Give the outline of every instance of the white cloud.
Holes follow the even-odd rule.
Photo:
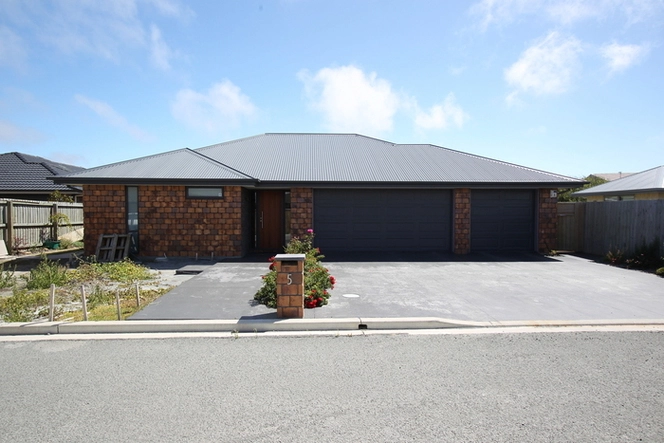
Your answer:
[[[152,24],[151,29],[151,59],[154,65],[163,70],[167,71],[171,69],[170,60],[174,55],[173,52],[170,48],[164,41],[162,38],[161,33],[158,27]]]
[[[632,66],[637,63],[645,57],[649,51],[649,47],[646,45],[640,45],[628,44],[622,45],[615,43],[614,43],[603,46],[600,50],[601,55],[606,59],[611,74],[612,73],[622,71]]]
[[[660,0],[481,0],[470,7],[469,13],[478,18],[480,29],[485,30],[492,26],[505,26],[517,20],[522,16],[541,16],[557,24],[568,25],[585,20],[602,20],[610,16],[621,17],[628,26],[647,20],[656,13],[664,10],[664,3]]]
[[[31,144],[43,141],[46,138],[40,133],[34,129],[26,128],[22,128],[10,122],[0,120],[0,143],[5,144]]]
[[[225,80],[220,83],[216,83],[207,91],[202,93],[189,89],[183,89],[178,92],[171,107],[172,114],[175,118],[191,127],[202,129],[210,133],[217,133],[238,125],[242,119],[254,116],[257,111],[249,97],[242,93],[240,89],[229,80]]]
[[[28,54],[21,38],[11,30],[4,26],[0,26],[0,65],[9,66],[18,69],[23,69]]]
[[[52,47],[65,54],[89,54],[118,62],[134,50],[146,51],[154,63],[163,70],[164,62],[168,63],[173,54],[165,44],[159,30],[156,37],[153,29],[142,21],[139,11],[151,6],[158,14],[183,20],[189,20],[194,14],[187,6],[180,6],[180,2],[169,0],[152,0],[148,1],[136,0],[88,1],[14,2],[2,13],[13,23],[16,30],[36,36],[44,45]]]
[[[120,114],[116,111],[107,103],[89,98],[79,94],[75,95],[75,100],[79,103],[89,108],[110,125],[119,129],[127,133],[134,138],[140,141],[151,141],[155,138],[137,126],[128,122],[125,117]]]
[[[189,20],[193,18],[195,14],[189,7],[181,5],[179,2],[170,0],[150,0],[150,3],[161,13],[166,16],[169,16],[177,18],[181,20]]]
[[[415,120],[415,124],[418,128],[425,129],[447,129],[451,124],[460,129],[470,116],[457,104],[454,94],[450,93],[441,104],[434,105],[427,111],[417,110]]]
[[[575,74],[579,68],[578,56],[582,49],[581,43],[574,37],[563,38],[556,32],[551,32],[547,36],[524,51],[518,61],[505,70],[504,77],[508,84],[516,89],[508,97],[508,103],[517,98],[514,92],[519,91],[532,93],[536,95],[553,94],[559,94],[567,91]]]
[[[375,134],[387,132],[392,129],[394,117],[400,105],[400,100],[397,94],[393,92],[390,84],[387,80],[378,78],[376,73],[365,74],[362,70],[352,65],[335,68],[324,68],[320,70],[313,76],[306,70],[300,71],[298,78],[305,84],[305,91],[313,108],[323,114],[326,125],[330,130],[340,132],[355,132]]]

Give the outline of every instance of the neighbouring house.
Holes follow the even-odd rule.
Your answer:
[[[576,197],[585,197],[589,202],[596,201],[613,201],[636,200],[653,200],[664,199],[664,165],[641,172],[629,175],[606,183],[573,193],[572,195]]]
[[[137,244],[137,255],[146,257],[211,255],[228,257],[241,256],[256,251],[279,251],[291,236],[304,235],[309,228],[315,230],[316,244],[325,252],[346,251],[450,251],[461,255],[474,251],[547,251],[556,247],[556,193],[559,188],[579,187],[584,181],[428,144],[398,144],[354,134],[277,134],[259,135],[196,149],[182,149],[108,165],[54,178],[56,183],[82,187],[85,212],[86,254],[93,254],[100,234],[132,234]]]
[[[0,198],[11,199],[19,199],[47,201],[53,191],[58,191],[62,194],[69,196],[76,201],[80,200],[82,190],[77,187],[53,182],[50,177],[75,173],[83,170],[84,168],[51,161],[44,158],[16,152],[0,154]]]
[[[611,181],[626,177],[630,175],[633,175],[633,173],[618,172],[616,173],[595,173],[591,174],[588,178],[592,178],[593,177],[604,180],[605,181]]]

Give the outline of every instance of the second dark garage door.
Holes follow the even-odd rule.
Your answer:
[[[430,250],[449,251],[451,247],[451,190],[352,190],[314,190],[314,225],[316,233],[316,244],[323,252],[328,251],[425,251]]]
[[[535,237],[534,198],[534,191],[530,190],[471,190],[471,251],[532,251]]]

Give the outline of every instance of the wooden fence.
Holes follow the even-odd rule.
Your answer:
[[[659,242],[660,252],[664,254],[664,200],[636,200],[628,201],[585,202],[581,203],[558,203],[557,250],[573,251],[596,255],[604,255],[608,252],[619,250],[628,254],[634,252],[637,247],[648,245],[655,241]]]
[[[82,203],[46,202],[6,199],[0,199],[0,240],[4,240],[8,250],[25,249],[41,245],[46,239],[54,239],[76,230],[83,230],[83,207]],[[52,222],[54,214],[61,214],[67,217],[60,217],[70,222],[55,227]]]

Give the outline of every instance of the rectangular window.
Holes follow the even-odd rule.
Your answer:
[[[187,198],[194,198],[203,199],[207,198],[212,199],[218,199],[223,198],[223,187],[187,187]]]
[[[126,199],[127,231],[132,237],[131,253],[135,254],[137,253],[138,239],[139,223],[138,210],[139,212],[138,193],[138,187],[132,186],[128,186],[126,189]]]

